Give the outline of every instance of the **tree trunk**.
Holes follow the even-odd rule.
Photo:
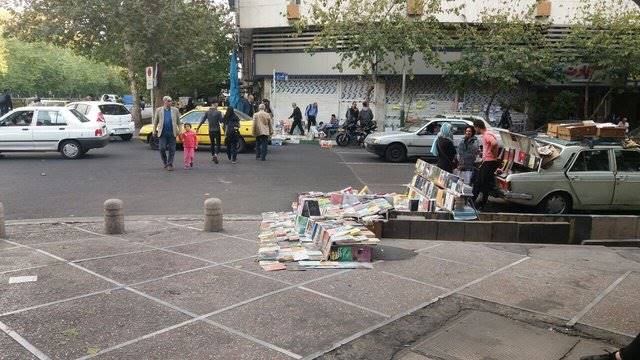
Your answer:
[[[598,105],[593,112],[590,118],[593,119],[594,119],[596,115],[601,108],[604,104],[606,100],[612,92],[613,90],[614,89],[610,87],[606,94],[605,94],[601,100]]]
[[[154,106],[157,108],[163,105],[162,99],[166,94],[167,96],[165,86],[163,79],[163,69],[162,65],[158,63],[156,71],[157,72],[156,77],[157,83],[154,89]],[[178,99],[174,99],[174,106],[177,105]]]
[[[133,96],[133,105],[131,111],[136,130],[139,130],[142,126],[141,113],[140,102],[138,94],[137,85],[137,80],[135,74],[136,70],[135,65],[133,58],[133,50],[131,46],[127,43],[125,43],[124,46],[125,55],[127,66],[126,70],[132,96]]]
[[[498,93],[499,92],[496,91],[492,92],[491,96],[486,108],[485,113],[485,120],[488,122],[490,122],[490,113],[491,107]]]
[[[584,120],[588,120],[587,115],[588,117],[589,101],[589,96],[590,85],[588,81],[585,86],[584,93],[584,101],[583,116]]]

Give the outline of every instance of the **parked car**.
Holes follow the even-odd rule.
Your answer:
[[[120,96],[115,94],[104,94],[100,97],[100,101],[107,102],[117,102],[120,100]]]
[[[589,147],[579,143],[541,136],[536,140],[543,145],[552,145],[561,153],[549,167],[538,172],[521,168],[515,168],[513,173],[504,177],[498,175],[497,179],[504,199],[510,202],[538,207],[541,212],[556,214],[567,213],[573,210],[640,210],[640,150],[636,148],[625,149],[618,142],[602,143]]]
[[[71,103],[66,106],[77,110],[88,118],[93,121],[105,123],[107,130],[109,136],[118,136],[124,141],[129,141],[133,136],[135,128],[131,114],[127,108],[122,104],[102,101],[83,101]]]
[[[468,119],[448,117],[446,118],[432,118],[421,124],[403,128],[398,131],[384,132],[377,132],[370,135],[365,139],[365,149],[391,162],[401,162],[408,158],[421,157],[432,157],[430,149],[442,125],[446,122],[452,124],[452,131],[454,135],[454,142],[456,146],[463,140],[465,128],[473,125],[473,121]],[[491,128],[489,124],[485,122],[488,129]]]
[[[249,147],[254,145],[256,140],[253,134],[253,121],[251,117],[241,111],[235,110],[235,114],[240,118],[240,138],[238,144],[238,148],[239,152],[243,152]],[[191,123],[194,131],[200,122],[204,114],[210,107],[198,107],[180,117],[181,123]],[[138,137],[142,141],[148,143],[152,149],[158,149],[158,139],[153,136],[152,132],[153,128],[151,123],[141,128]],[[199,145],[211,145],[209,134],[209,127],[206,121],[197,133]],[[223,127],[221,125],[221,140],[223,144],[225,140]],[[218,110],[224,114],[227,107],[218,107]],[[181,142],[178,138],[177,141],[180,145]]]
[[[15,109],[0,118],[0,152],[22,152],[59,151],[65,158],[74,159],[79,158],[91,149],[105,147],[109,139],[104,123],[93,122],[76,110],[63,107],[49,107],[39,106],[37,107],[23,107]]]

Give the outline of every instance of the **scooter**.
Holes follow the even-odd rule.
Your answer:
[[[377,125],[373,124],[369,126],[365,127],[360,127],[354,123],[350,123],[342,126],[338,131],[336,137],[336,141],[337,145],[344,147],[352,143],[362,146],[366,137],[377,129]]]

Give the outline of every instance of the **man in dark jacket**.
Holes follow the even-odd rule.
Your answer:
[[[346,121],[345,120],[345,124],[351,125],[357,123],[359,115],[359,110],[358,110],[356,102],[353,102],[351,107],[347,110],[345,117]]]
[[[294,103],[292,104],[293,110],[292,114],[289,116],[289,120],[293,118],[293,122],[290,130],[289,135],[293,135],[294,130],[296,126],[300,129],[301,135],[303,136],[305,135],[304,130],[302,124],[302,115],[301,111],[298,106]]]
[[[200,122],[195,132],[199,132],[200,127],[202,126],[205,121],[208,121],[209,129],[209,135],[211,143],[211,148],[212,160],[218,165],[218,155],[220,150],[221,142],[221,137],[220,126],[222,122],[222,115],[218,109],[218,102],[213,102],[210,108],[205,113]]]
[[[368,128],[372,126],[373,124],[373,118],[374,118],[372,110],[368,107],[368,103],[369,102],[365,101],[362,103],[363,107],[360,111],[358,118],[360,126],[364,128]]]
[[[5,89],[3,93],[4,94],[0,96],[0,116],[4,115],[13,109],[12,100],[8,89]]]
[[[509,130],[512,126],[512,121],[508,106],[507,108],[506,106],[504,111],[505,112],[503,112],[500,120],[499,125],[500,128]]]

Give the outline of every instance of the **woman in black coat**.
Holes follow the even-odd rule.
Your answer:
[[[440,130],[437,138],[431,148],[431,153],[437,157],[437,166],[441,169],[447,172],[452,173],[455,168],[457,167],[456,150],[453,140],[453,136],[450,123],[444,123]]]

